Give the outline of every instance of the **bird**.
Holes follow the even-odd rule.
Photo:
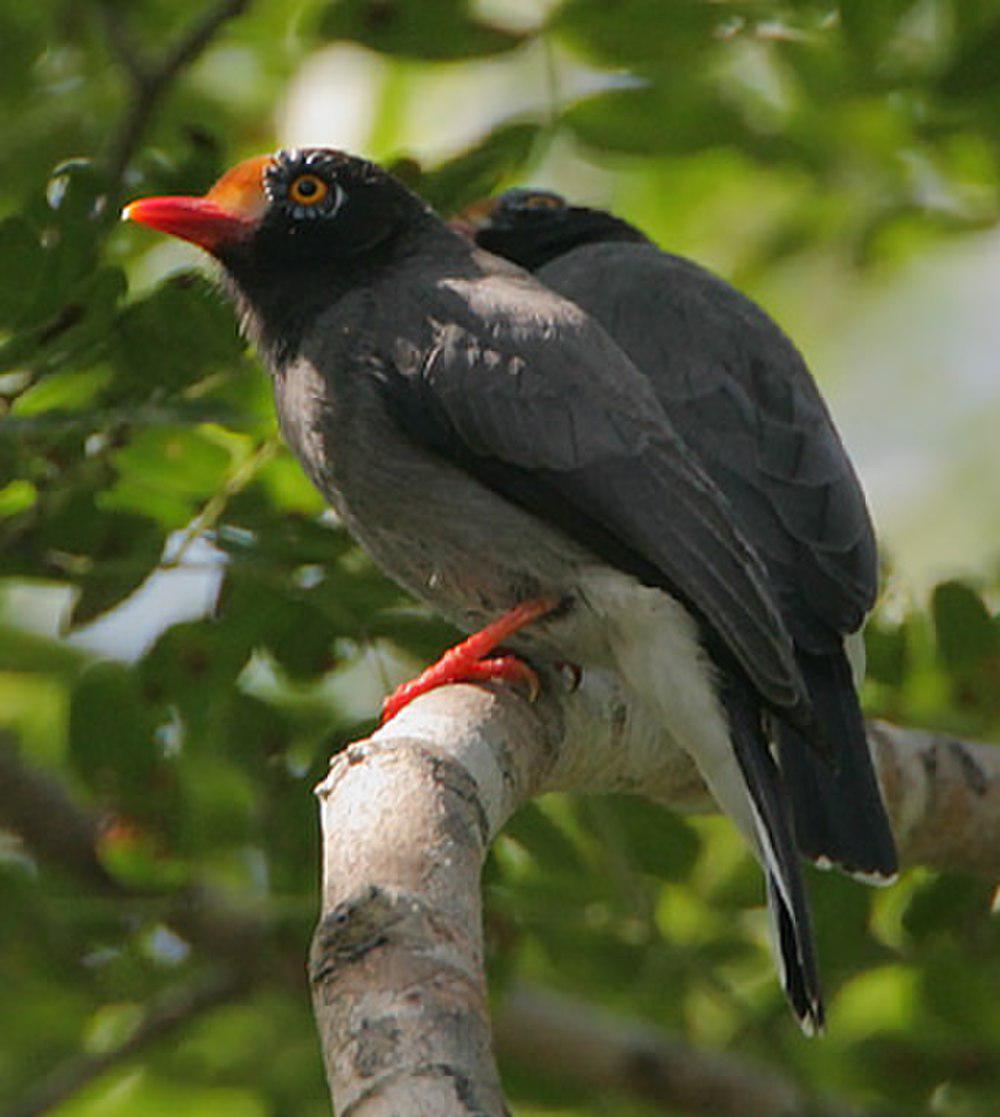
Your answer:
[[[718,276],[690,260],[659,249],[639,228],[604,210],[571,204],[555,191],[517,188],[470,206],[453,224],[483,247],[531,271],[549,287],[575,302],[601,323],[645,375],[676,430],[729,503],[740,530],[765,563],[815,711],[832,755],[829,762],[805,745],[800,730],[788,720],[770,719],[801,853],[824,869],[833,866],[870,883],[890,884],[898,870],[895,845],[871,759],[849,658],[864,658],[858,633],[877,595],[878,568],[875,535],[861,485],[810,371],[795,345],[766,312]]]
[[[386,170],[362,158],[328,148],[292,148],[246,160],[228,171],[204,196],[143,197],[125,206],[123,217],[200,245],[221,264],[221,282],[272,378],[281,430],[303,468],[351,533],[393,579],[471,635],[396,697],[389,714],[417,694],[448,680],[498,678],[533,686],[535,663],[565,663],[615,671],[636,702],[655,712],[666,738],[689,753],[721,809],[735,822],[763,867],[778,969],[795,1017],[807,1033],[823,1028],[823,1007],[805,889],[781,776],[770,750],[763,712],[822,751],[822,734],[766,564],[740,529],[729,502],[679,434],[645,376],[593,316],[521,268],[471,243]]]

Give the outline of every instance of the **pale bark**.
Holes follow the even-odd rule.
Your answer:
[[[995,881],[1000,875],[1000,746],[966,741],[944,733],[906,729],[874,720],[869,723],[869,739],[892,824],[904,864],[922,864],[939,868],[972,872]]]
[[[315,937],[311,973],[315,1010],[338,1117],[489,1115],[506,1113],[493,1057],[483,968],[479,874],[488,847],[517,806],[547,790],[636,792],[681,809],[712,809],[692,762],[664,738],[656,721],[624,699],[613,678],[590,672],[573,693],[559,676],[549,677],[544,698],[532,707],[512,693],[467,686],[447,687],[416,701],[384,728],[335,757],[320,788],[324,852],[322,918]],[[904,859],[993,874],[1000,864],[1000,749],[875,723],[870,738]]]
[[[479,873],[490,842],[518,804],[535,792],[548,748],[534,714],[519,700],[498,701],[484,690],[459,686],[412,704],[385,729],[337,756],[319,790],[324,838],[323,913],[314,941],[311,971],[315,1008],[335,1109],[339,1117],[406,1114],[410,1117],[446,1117],[450,1114],[503,1114],[505,1110],[491,1046],[483,960]]]

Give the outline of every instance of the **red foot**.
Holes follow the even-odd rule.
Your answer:
[[[416,678],[398,687],[383,703],[379,725],[384,725],[417,697],[448,683],[464,681],[486,681],[495,679],[526,685],[532,700],[538,695],[539,679],[533,669],[514,655],[489,656],[504,640],[534,621],[552,612],[560,604],[556,600],[543,598],[522,603],[451,649]]]

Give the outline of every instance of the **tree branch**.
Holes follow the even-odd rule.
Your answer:
[[[927,864],[940,869],[967,871],[995,881],[1000,874],[1000,746],[965,741],[944,733],[905,729],[878,720],[868,724],[869,741],[896,838],[905,864]]]
[[[502,1115],[506,1112],[492,1055],[483,960],[479,873],[488,845],[517,805],[537,790],[539,728],[528,706],[515,700],[497,703],[486,691],[461,686],[437,693],[403,711],[388,727],[336,757],[319,790],[324,837],[323,914],[314,938],[310,977],[335,1112],[342,1117],[406,1114],[411,1117],[447,1117],[452,1114]]]
[[[573,694],[554,675],[534,708],[513,693],[460,685],[437,690],[415,702],[384,728],[335,757],[319,789],[324,850],[322,915],[314,940],[310,972],[315,1011],[336,1111],[343,1117],[385,1117],[398,1112],[449,1117],[505,1114],[492,1052],[483,966],[479,874],[486,850],[509,816],[523,801],[545,790],[634,791],[676,807],[711,809],[707,794],[687,756],[663,738],[655,718],[626,700],[612,677],[590,671]],[[936,836],[934,863],[980,872],[998,869],[1000,843],[990,838],[1000,824],[1000,750],[876,723],[871,730],[873,748],[904,857],[927,856]],[[686,1105],[689,1084],[673,1096],[672,1105]],[[962,810],[973,816],[955,831],[954,815]]]
[[[505,997],[495,1023],[498,1053],[540,1074],[572,1082],[585,1090],[615,1093],[659,1105],[671,1112],[711,1117],[859,1117],[859,1111],[844,1104],[808,1096],[798,1086],[767,1069],[723,1053],[695,1050],[652,1027],[621,1019],[578,1000],[518,986]]]
[[[61,866],[77,879],[100,892],[115,892],[116,885],[100,861],[97,852],[101,825],[97,816],[81,810],[62,784],[21,761],[12,734],[0,729],[0,824],[23,838],[37,857]]]
[[[216,892],[196,883],[169,893],[151,893],[132,888],[112,876],[103,865],[99,849],[104,825],[99,815],[81,805],[56,778],[25,763],[10,733],[0,731],[0,826],[18,835],[35,856],[67,873],[99,893],[134,906],[154,906],[158,918],[169,924],[179,935],[217,961],[235,964],[245,972],[256,965],[267,930],[265,923],[244,910],[237,911]]]
[[[662,740],[656,722],[625,702],[612,678],[589,672],[578,691],[569,694],[557,675],[549,679],[545,697],[533,708],[514,694],[464,686],[444,688],[416,702],[383,730],[336,757],[320,790],[324,836],[323,918],[315,938],[310,975],[332,1090],[343,1107],[340,1116],[369,1117],[401,1111],[436,1115],[505,1113],[492,1054],[482,961],[479,872],[486,849],[513,810],[536,793],[553,789],[638,791],[678,808],[712,809],[691,761]],[[1000,748],[875,722],[869,736],[905,861],[997,876],[1000,865]],[[19,833],[32,851],[98,891],[124,901],[160,905],[157,916],[248,984],[260,966],[267,927],[250,913],[234,910],[214,892],[195,886],[165,897],[143,896],[106,873],[99,855],[101,819],[75,802],[58,780],[25,764],[7,734],[0,741],[0,824]],[[649,1080],[635,1078],[636,1090],[674,1090],[672,1105],[682,1108],[696,1085],[669,1072],[668,1049],[656,1047]],[[777,1088],[777,1080],[734,1061],[728,1071],[761,1088]],[[690,1049],[677,1048],[691,1073],[725,1074]],[[500,1026],[505,1050],[521,1003],[514,1000]],[[539,1028],[559,1023],[535,1000],[532,1017]],[[794,1086],[783,1084],[790,1098],[800,1097]]]
[[[101,4],[102,17],[111,50],[128,77],[131,88],[131,96],[120,126],[112,138],[107,155],[110,194],[117,194],[122,178],[154,115],[174,80],[201,55],[225,24],[243,13],[251,0],[222,0],[211,6],[166,49],[156,63],[142,59],[128,30],[122,5]]]
[[[71,1059],[59,1066],[0,1117],[37,1117],[61,1104],[94,1079],[182,1027],[204,1011],[247,994],[264,976],[282,979],[295,988],[301,989],[301,961],[282,951],[265,952],[267,924],[247,910],[235,910],[218,892],[197,883],[167,894],[145,892],[128,886],[105,870],[99,850],[104,826],[99,815],[81,805],[58,779],[25,763],[10,733],[0,729],[0,827],[18,835],[34,856],[66,873],[95,892],[133,910],[151,910],[217,967],[218,973],[210,979],[171,991],[152,1005],[134,1033],[121,1046],[100,1055]]]
[[[134,89],[137,90],[145,84],[152,69],[127,25],[121,5],[113,0],[102,0],[97,9],[110,50],[115,60],[126,73]]]
[[[140,1053],[153,1044],[166,1038],[200,1015],[245,993],[249,986],[232,972],[216,978],[171,991],[150,1007],[143,1020],[128,1039],[117,1047],[102,1054],[72,1059],[59,1067],[3,1113],[1,1117],[40,1117],[70,1099],[80,1090],[96,1078]]]

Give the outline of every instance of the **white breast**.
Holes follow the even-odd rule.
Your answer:
[[[657,710],[672,739],[691,756],[721,809],[732,818],[758,855],[762,857],[758,827],[744,780],[731,744],[727,720],[716,693],[714,669],[699,640],[697,625],[686,608],[664,591],[640,584],[635,578],[605,567],[586,570],[580,578],[580,595],[604,629],[610,653],[624,681],[649,708]]]

